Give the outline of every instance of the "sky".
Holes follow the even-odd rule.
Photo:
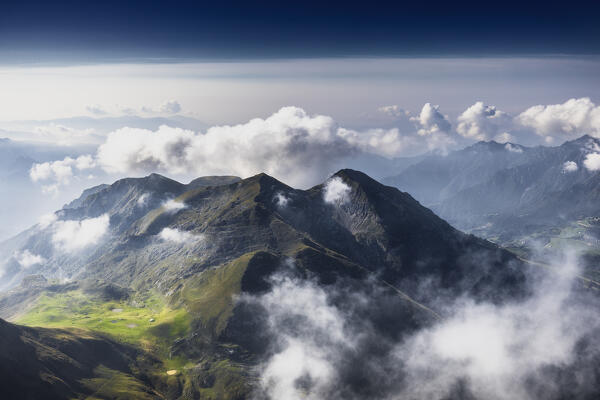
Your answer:
[[[49,60],[54,62],[108,60],[135,58],[157,59],[222,58],[232,59],[349,56],[390,56],[556,54],[597,54],[600,46],[596,39],[600,30],[596,20],[598,5],[588,1],[559,2],[555,1],[505,2],[402,2],[380,1],[281,2],[277,1],[243,2],[153,1],[116,1],[90,2],[68,1],[26,1],[4,3],[0,23],[0,44],[6,53],[5,59],[12,62]]]
[[[149,109],[173,98],[181,104],[181,113],[209,124],[225,124],[242,123],[254,117],[266,117],[281,107],[291,105],[302,107],[311,112],[331,115],[344,124],[356,126],[372,123],[367,117],[381,107],[394,104],[417,113],[425,102],[439,104],[445,112],[456,116],[475,101],[483,101],[509,112],[515,112],[536,104],[560,103],[573,97],[596,97],[600,81],[600,58],[593,56],[537,57],[450,58],[339,58],[163,63],[107,63],[86,65],[50,66],[29,65],[21,66],[0,66],[0,82],[4,95],[0,97],[0,121],[56,119],[81,115],[97,116],[139,113],[142,107]]]
[[[64,2],[18,1],[3,5],[0,19],[0,137],[13,141],[0,144],[4,155],[2,219],[14,219],[21,230],[42,214],[61,207],[91,185],[110,182],[122,177],[159,172],[183,181],[206,174],[232,174],[244,177],[264,171],[294,186],[307,187],[320,182],[339,167],[354,166],[379,178],[392,174],[397,159],[432,152],[443,154],[485,139],[528,145],[556,145],[584,134],[600,136],[600,26],[595,19],[599,7],[589,2],[436,2],[404,4],[400,2],[252,2]],[[19,200],[33,195],[44,198],[38,206]],[[19,185],[21,196],[7,195],[16,191],[12,184]],[[0,230],[0,239],[16,230]]]

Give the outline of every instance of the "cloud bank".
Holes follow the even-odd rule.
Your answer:
[[[363,155],[388,158],[432,152],[442,153],[477,140],[494,140],[503,143],[524,139],[526,143],[538,141],[553,143],[574,138],[585,133],[600,137],[600,109],[589,98],[569,99],[563,104],[533,106],[514,117],[492,105],[476,102],[459,115],[454,126],[438,105],[426,103],[416,117],[395,105],[381,107],[379,113],[385,116],[393,116],[396,126],[358,130],[339,126],[333,118],[323,115],[312,115],[297,107],[284,107],[266,118],[256,118],[242,124],[215,126],[201,132],[166,126],[153,130],[125,127],[109,133],[95,154],[36,164],[31,168],[30,177],[34,182],[44,182],[44,191],[55,192],[77,174],[83,174],[92,169],[120,177],[158,172],[185,178],[208,175],[234,175],[245,177],[264,172],[298,187],[308,187],[321,181],[341,165],[351,166],[354,159]],[[165,111],[178,109],[175,103],[167,102],[163,107]],[[518,152],[519,148],[511,144],[506,149]]]

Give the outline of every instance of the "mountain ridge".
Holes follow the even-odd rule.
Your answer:
[[[0,315],[29,324],[43,324],[50,327],[78,326],[119,336],[128,342],[142,339],[142,343],[155,343],[155,355],[181,373],[167,386],[181,397],[183,390],[212,393],[210,398],[247,398],[252,390],[253,369],[272,346],[267,330],[268,311],[240,300],[269,292],[279,277],[315,284],[336,295],[332,300],[342,310],[362,306],[361,317],[384,337],[394,340],[441,318],[429,301],[439,302],[462,295],[497,302],[527,294],[523,263],[510,253],[489,242],[458,231],[408,194],[380,183],[359,171],[342,169],[322,183],[304,191],[293,188],[264,173],[240,180],[230,177],[197,179],[187,186],[158,175],[121,181],[88,191],[86,197],[55,213],[57,221],[30,229],[9,253],[29,251],[45,260],[13,276],[39,275],[25,280],[25,285],[0,297]],[[57,246],[54,236],[67,223],[78,227],[102,217],[106,232],[83,250],[69,251]],[[55,318],[55,311],[70,309],[70,319]],[[349,298],[360,295],[371,302],[355,304]],[[430,287],[429,292],[418,289],[425,280]],[[89,287],[106,288],[100,291],[90,291]]]

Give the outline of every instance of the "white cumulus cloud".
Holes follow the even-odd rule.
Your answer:
[[[495,106],[486,105],[480,101],[474,104],[465,110],[458,118],[457,132],[464,137],[476,140],[489,140],[497,137],[498,141],[509,141],[504,139],[511,137],[506,130],[510,128],[512,124],[512,117],[503,111],[497,110]]]
[[[595,105],[589,98],[572,98],[561,104],[545,105],[537,105],[529,108],[516,117],[518,123],[525,127],[531,128],[537,134],[551,139],[555,138],[575,138],[584,134],[588,134],[596,137],[600,136],[600,106]]]
[[[411,118],[412,121],[418,123],[420,128],[417,132],[423,136],[434,134],[440,132],[449,132],[451,128],[451,125],[447,117],[440,112],[439,105],[433,105],[430,103],[426,103],[423,107],[418,117]]]
[[[439,106],[426,103],[422,108],[418,117],[411,117],[410,120],[416,124],[417,132],[419,141],[424,141],[426,150],[432,150],[439,151],[443,153],[447,152],[449,147],[455,144],[455,141],[451,134],[451,124],[447,116],[441,113]]]
[[[107,233],[109,227],[110,219],[108,213],[96,218],[90,218],[79,221],[74,220],[64,221],[56,221],[52,224],[54,231],[52,238],[52,242],[57,249],[67,252],[73,252],[81,250],[91,245],[98,243],[101,238]]]
[[[304,110],[294,107],[286,107],[266,119],[256,118],[243,125],[211,127],[205,134],[164,126],[155,132],[139,129],[124,128],[109,134],[106,142],[99,148],[98,159],[101,166],[109,172],[129,174],[135,172],[157,170],[175,174],[191,173],[200,174],[231,174],[246,176],[264,172],[299,185],[308,185],[323,177],[324,171],[330,170],[333,161],[357,152],[357,148],[338,135],[336,123],[328,116],[309,116]]]

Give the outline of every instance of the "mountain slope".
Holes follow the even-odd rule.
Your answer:
[[[296,190],[263,173],[240,181],[234,178],[201,178],[186,186],[158,175],[137,179],[127,179],[86,192],[85,196],[56,213],[58,220],[47,226],[36,226],[11,245],[10,251],[22,254],[27,250],[44,260],[18,272],[13,277],[36,273],[45,277],[32,278],[0,298],[0,315],[28,325],[41,325],[56,328],[72,326],[103,333],[129,344],[141,343],[153,349],[153,354],[179,374],[174,378],[178,386],[167,398],[197,395],[201,398],[248,398],[256,386],[256,368],[276,342],[269,332],[269,311],[243,299],[256,299],[268,292],[283,278],[299,282],[311,282],[331,294],[331,303],[348,313],[359,313],[361,321],[382,337],[382,343],[391,342],[440,318],[431,305],[462,293],[497,302],[526,292],[522,263],[509,253],[488,242],[459,232],[407,194],[381,184],[359,171],[341,170],[322,184],[307,190]],[[55,239],[65,226],[76,230],[103,217],[105,232],[84,248],[72,250]],[[91,292],[90,287],[106,288]],[[427,290],[420,288],[427,281]]]
[[[93,395],[99,398],[122,398],[157,399],[163,397],[152,388],[152,384],[147,377],[136,376],[135,369],[139,367],[136,360],[141,353],[134,349],[86,332],[21,327],[0,320],[0,392],[3,398],[12,399],[55,399],[76,398]],[[145,361],[150,364],[152,359]]]

